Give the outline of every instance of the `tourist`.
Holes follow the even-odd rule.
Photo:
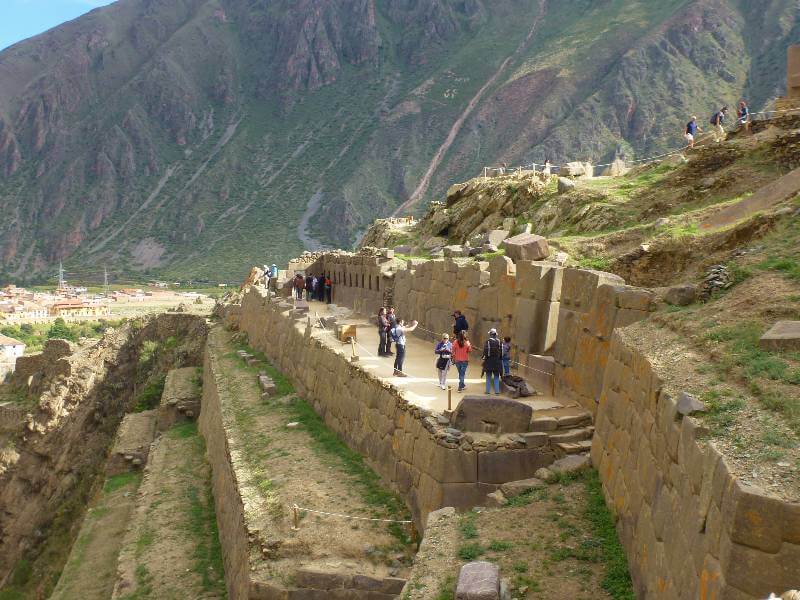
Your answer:
[[[309,275],[305,279],[306,300],[310,302],[313,298],[313,277]]]
[[[270,269],[266,266],[268,265],[263,265],[263,277],[264,287],[268,289],[269,287],[270,273]]]
[[[750,116],[749,109],[746,102],[743,99],[739,104],[739,108],[737,112],[739,125],[744,126],[745,130],[749,132],[750,126]]]
[[[546,158],[544,163],[543,174],[543,175],[548,176],[552,175],[551,174],[551,163],[549,159],[550,158]]]
[[[723,106],[720,110],[713,115],[711,119],[711,123],[714,127],[715,142],[720,143],[725,140],[726,136],[724,128],[724,121],[728,111],[728,106]]]
[[[500,378],[502,371],[502,344],[498,337],[497,330],[493,328],[489,331],[489,337],[485,343],[482,357],[484,370],[486,378],[486,394],[490,395],[493,380],[494,384],[495,395],[500,395]]]
[[[312,276],[311,297],[310,299],[318,300],[319,298],[320,282],[320,278],[316,276]]]
[[[389,322],[386,316],[386,308],[381,307],[378,314],[376,322],[379,337],[378,356],[388,356],[387,349],[387,340],[389,336],[389,328],[390,330]]]
[[[453,356],[459,379],[458,392],[462,392],[466,388],[465,381],[466,373],[468,366],[469,354],[472,350],[472,346],[468,339],[467,332],[462,330],[457,336],[452,348]]]
[[[696,139],[697,133],[702,131],[698,125],[696,116],[692,116],[690,121],[687,123],[686,127],[685,138],[689,149],[693,149]]]
[[[396,326],[397,322],[394,306],[387,309],[386,317],[388,321],[387,334],[386,355],[390,356],[394,354],[391,350],[392,340],[390,333],[392,329]]]
[[[412,321],[411,325],[406,326],[405,321],[401,319],[396,321],[396,325],[391,329],[390,335],[395,344],[396,354],[394,364],[394,376],[399,377],[408,377],[403,371],[403,365],[405,356],[406,344],[406,333],[414,331],[418,325],[417,321]]]
[[[326,304],[331,304],[332,300],[332,279],[327,275],[324,279],[324,290],[325,300]]]
[[[453,328],[454,336],[457,337],[460,331],[469,331],[469,326],[467,320],[460,310],[455,310],[453,314],[454,322]]]
[[[446,389],[447,374],[452,362],[452,344],[448,335],[446,333],[442,335],[441,341],[436,344],[435,353],[438,357],[436,364],[439,378],[439,385],[443,391]]]
[[[505,376],[510,375],[511,351],[511,337],[506,336],[503,341],[502,348],[502,355],[503,375]]]
[[[303,295],[303,291],[305,287],[304,278],[300,273],[297,273],[294,279],[295,296],[297,300],[302,300]]]
[[[278,268],[276,264],[272,264],[271,268],[270,279],[277,278],[279,273]]]

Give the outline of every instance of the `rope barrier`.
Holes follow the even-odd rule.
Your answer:
[[[676,150],[640,159],[619,159],[626,163],[634,164],[652,161],[680,153],[691,147],[687,145]],[[484,167],[484,176],[486,177],[488,172],[496,172],[507,173],[520,172],[523,170],[531,170],[527,167],[532,167],[534,171],[536,166],[546,167],[537,163],[533,163],[529,165],[518,167]],[[800,113],[800,108],[765,111],[752,112],[748,113],[748,117],[752,117],[756,115],[768,115],[767,120],[776,114],[791,113]],[[596,168],[612,166],[616,161],[611,162],[594,165],[591,165]],[[563,165],[554,165],[550,164],[550,169],[554,171],[560,171]],[[737,118],[732,125],[742,125],[747,122]],[[714,132],[708,132],[703,139],[713,136]],[[726,129],[726,134],[731,132],[732,128]]]
[[[371,518],[354,516],[317,510],[301,507],[295,504],[294,504],[291,509],[305,512],[353,520],[389,523],[411,524],[414,522],[410,520],[399,520],[391,519]]]

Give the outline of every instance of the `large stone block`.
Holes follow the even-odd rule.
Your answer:
[[[734,511],[729,527],[729,532],[733,542],[749,546],[770,553],[777,553],[781,548],[785,523],[784,503],[779,500],[766,495],[762,490],[736,481],[732,490]]]
[[[530,478],[541,468],[552,464],[555,456],[543,448],[533,448],[534,449],[498,450],[478,453],[478,481],[485,484],[501,484],[506,482]]]
[[[762,336],[760,340],[761,347],[770,351],[783,351],[800,350],[800,321],[779,321]]]
[[[580,312],[587,312],[590,308],[596,289],[602,284],[619,285],[624,285],[624,280],[616,275],[600,271],[571,268],[566,268],[563,273],[561,300],[565,307]]]
[[[505,249],[507,257],[511,258],[515,262],[523,260],[538,261],[548,258],[549,252],[549,247],[546,238],[536,235],[528,233],[523,233],[504,240],[501,246]]]
[[[456,589],[456,600],[500,600],[500,574],[499,567],[493,563],[481,561],[466,564],[461,568]]]
[[[512,433],[527,432],[533,412],[531,406],[517,401],[488,396],[468,395],[463,398],[457,407],[454,416],[454,427],[463,431],[474,432],[505,433]]]
[[[517,290],[521,296],[543,301],[560,302],[564,268],[551,263],[531,261],[519,261],[516,266]]]

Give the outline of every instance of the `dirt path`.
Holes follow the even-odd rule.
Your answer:
[[[514,58],[524,51],[546,13],[546,0],[540,0],[538,11],[530,31],[514,52],[505,59],[494,73],[472,98],[465,109],[452,126],[445,140],[432,159],[426,172],[418,186],[406,202],[401,205],[394,211],[393,216],[398,216],[413,209],[428,189],[432,178],[442,161],[445,155],[451,147],[467,119],[478,105],[487,91],[497,80]]]
[[[119,574],[112,598],[123,600],[164,600],[225,598],[225,584],[213,502],[210,491],[210,466],[206,463],[204,446],[195,422],[176,425],[161,436],[153,446],[130,525],[125,535],[119,562]]]
[[[134,509],[136,494],[141,478],[139,474],[127,473],[108,478],[103,490],[94,504],[88,511],[55,590],[50,600],[108,600],[111,596],[116,578],[117,560],[126,526]]]

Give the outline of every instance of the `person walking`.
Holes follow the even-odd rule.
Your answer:
[[[466,387],[465,382],[466,374],[469,362],[469,354],[473,349],[471,343],[469,342],[467,332],[463,330],[456,336],[456,340],[452,345],[453,358],[458,374],[459,379],[458,392],[462,392]]]
[[[391,349],[392,341],[391,330],[397,325],[397,321],[395,313],[395,310],[392,306],[387,309],[386,317],[388,321],[387,334],[386,355],[390,356],[394,354]]]
[[[381,307],[377,316],[376,323],[378,330],[379,339],[378,354],[381,357],[388,356],[387,349],[387,340],[389,336],[389,322],[386,316],[386,308]]]
[[[715,142],[720,143],[726,139],[726,134],[724,128],[724,121],[728,111],[728,106],[723,106],[720,110],[713,115],[711,119],[711,123],[714,127]]]
[[[690,121],[686,124],[685,138],[689,149],[693,149],[696,139],[698,132],[702,132],[697,122],[697,116],[692,116]]]
[[[460,310],[455,310],[453,314],[454,321],[453,330],[454,335],[456,339],[460,331],[469,331],[469,325],[467,320]]]
[[[506,336],[503,341],[502,348],[502,357],[503,375],[506,376],[510,375],[511,349],[511,337]]]
[[[307,301],[311,301],[313,292],[313,276],[307,275],[305,279],[305,297]]]
[[[326,304],[331,304],[332,300],[332,279],[327,275],[324,279],[324,290],[325,300]]]
[[[497,330],[493,328],[489,330],[489,337],[484,345],[482,357],[486,379],[486,383],[485,394],[490,395],[493,380],[494,384],[495,395],[500,395],[500,378],[502,371],[502,343],[498,337]]]
[[[406,326],[404,319],[396,320],[396,325],[390,330],[391,338],[395,344],[395,352],[394,371],[393,375],[397,377],[408,377],[403,371],[403,366],[406,348],[406,334],[415,330],[418,324],[417,321],[412,321],[411,325]]]
[[[439,378],[439,385],[442,390],[446,389],[447,374],[452,363],[452,348],[453,346],[448,334],[444,333],[442,336],[441,341],[436,344],[435,353],[438,357],[436,364]]]
[[[295,296],[297,300],[302,300],[303,292],[305,286],[304,279],[301,274],[297,273],[294,280]]]
[[[750,126],[750,113],[747,104],[744,100],[740,100],[739,107],[737,113],[739,125],[744,127],[745,131],[749,132]]]

